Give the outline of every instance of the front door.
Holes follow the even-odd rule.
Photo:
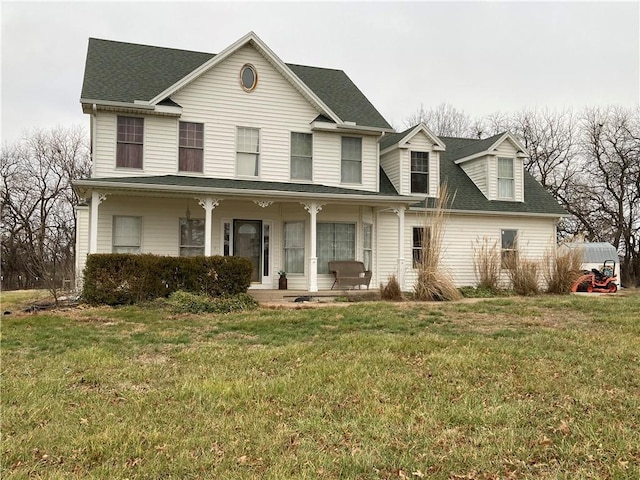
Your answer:
[[[233,252],[234,256],[243,257],[247,258],[252,262],[253,268],[251,281],[260,283],[262,280],[262,221],[258,220],[233,220]]]

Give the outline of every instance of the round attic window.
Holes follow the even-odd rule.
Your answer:
[[[256,88],[258,79],[257,73],[254,66],[250,64],[246,64],[241,68],[240,75],[240,82],[242,87],[245,91],[250,92]]]

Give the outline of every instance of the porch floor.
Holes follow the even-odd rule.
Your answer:
[[[380,298],[380,293],[378,289],[360,289],[338,290],[323,290],[316,292],[311,292],[304,290],[278,290],[250,289],[247,293],[253,297],[259,304],[276,304],[299,303],[330,303],[354,300],[375,300]]]

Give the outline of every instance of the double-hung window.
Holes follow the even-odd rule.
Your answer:
[[[286,222],[284,225],[284,262],[283,264],[285,273],[304,273],[304,222],[300,221],[301,222]]]
[[[412,246],[413,268],[419,268],[422,263],[428,261],[427,257],[429,249],[429,243],[431,239],[431,232],[430,227],[424,227],[413,227]]]
[[[362,138],[354,137],[342,137],[341,160],[341,183],[362,183]]]
[[[416,193],[429,194],[429,153],[427,152],[411,151],[411,192]]]
[[[517,240],[518,230],[504,229],[501,232],[501,268],[512,268],[517,260]]]
[[[514,199],[514,162],[512,158],[498,158],[498,198],[505,199]]]
[[[112,246],[112,253],[140,253],[141,249],[141,231],[142,221],[141,217],[129,216],[113,216]]]
[[[133,117],[117,116],[117,138],[116,167],[141,169],[143,166],[143,149],[144,127],[144,118]]]
[[[179,122],[179,171],[198,172],[203,172],[203,149],[204,125],[201,123],[185,122]]]
[[[318,273],[329,273],[328,262],[336,260],[355,260],[355,224],[339,223],[317,223],[317,241]]]
[[[291,132],[291,156],[290,175],[291,179],[302,180],[312,180],[312,134]]]
[[[373,225],[369,223],[363,223],[363,261],[365,270],[372,270],[372,235]]]
[[[236,173],[239,176],[250,176],[257,177],[259,169],[260,142],[259,139],[259,129],[255,128],[237,127],[237,140]]]
[[[179,245],[180,256],[195,256],[204,255],[205,220],[199,219],[180,218],[180,247]]]

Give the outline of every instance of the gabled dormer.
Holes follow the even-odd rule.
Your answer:
[[[402,132],[385,135],[380,142],[380,161],[383,169],[398,192],[402,195],[421,195],[432,197],[438,197],[440,178],[440,153],[445,150],[445,145],[427,126],[421,123]]]
[[[526,158],[526,150],[519,140],[510,133],[506,132],[481,140],[461,139],[455,138],[445,139],[447,146],[447,156],[464,171],[486,198],[493,201],[524,202],[524,158]]]

